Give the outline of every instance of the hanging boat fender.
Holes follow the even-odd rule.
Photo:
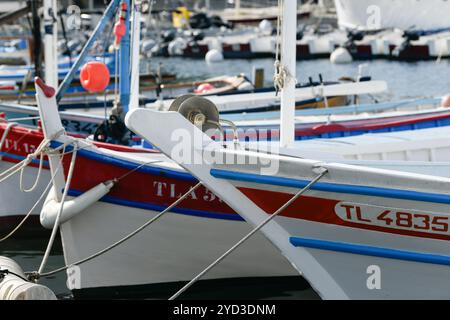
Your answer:
[[[7,257],[0,256],[0,300],[56,300],[56,296],[49,288],[26,280],[26,276],[21,267],[13,260]]]
[[[127,17],[127,13],[128,7],[126,3],[122,1],[121,5],[120,14],[118,21],[115,24],[113,30],[115,36],[114,45],[115,48],[118,49],[120,45],[122,39],[126,34],[126,26],[125,22]]]
[[[63,210],[60,217],[60,224],[64,223],[86,209],[99,200],[108,193],[115,183],[115,182],[111,180],[100,184],[99,184],[75,198],[65,201],[64,204]],[[41,224],[44,228],[51,229],[53,228],[56,218],[60,209],[61,203],[57,201],[56,194],[53,188],[44,203],[40,216],[40,220]]]

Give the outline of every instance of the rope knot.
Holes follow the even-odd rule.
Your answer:
[[[35,282],[35,283],[39,280],[41,276],[39,272],[37,271],[34,271],[26,273],[27,277],[30,282]]]

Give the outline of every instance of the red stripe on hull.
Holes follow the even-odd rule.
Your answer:
[[[113,197],[123,200],[166,207],[172,204],[178,198],[189,190],[195,183],[174,178],[164,177],[164,170],[161,170],[161,175],[136,171],[128,175],[117,183],[107,195]],[[77,158],[71,189],[84,192],[98,184],[105,181],[118,178],[130,172],[130,169],[119,167],[114,165],[93,160],[81,156]],[[185,209],[228,214],[237,214],[216,196],[204,187],[200,187],[189,197],[176,207]],[[70,156],[66,156],[64,160],[64,164],[66,175],[69,166]]]
[[[343,227],[348,227],[394,234],[424,238],[436,239],[450,241],[450,235],[440,234],[433,234],[424,232],[408,230],[403,230],[346,221],[341,219],[335,212],[336,205],[343,201],[306,196],[301,196],[280,214],[280,216]],[[262,209],[269,214],[274,212],[290,199],[294,196],[291,194],[255,189],[239,187],[239,190]]]

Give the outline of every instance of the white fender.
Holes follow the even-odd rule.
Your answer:
[[[223,61],[224,59],[222,52],[216,49],[210,49],[205,56],[205,59],[207,63],[211,63]]]
[[[55,295],[48,287],[23,280],[26,277],[21,267],[13,260],[6,257],[0,256],[0,270],[7,270],[16,274],[9,273],[5,275],[3,279],[0,279],[0,300],[57,300]]]
[[[331,53],[330,57],[330,61],[335,64],[343,64],[350,63],[354,60],[353,59],[350,53],[346,48],[340,47],[339,47]]]
[[[115,183],[112,181],[106,181],[108,182],[101,183],[73,199],[65,201],[62,213],[60,219],[61,224],[67,221],[87,208],[99,200],[108,193]],[[52,229],[54,225],[57,215],[60,209],[61,203],[57,200],[55,190],[52,188],[44,203],[43,207],[40,214],[40,221],[42,226],[48,229]]]

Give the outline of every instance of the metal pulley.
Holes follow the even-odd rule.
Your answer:
[[[204,132],[211,130],[217,129],[221,130],[220,123],[219,112],[215,104],[209,100],[205,98],[199,96],[191,95],[183,95],[174,100],[169,109],[169,111],[176,111],[183,115],[187,119],[196,126],[200,128]]]

